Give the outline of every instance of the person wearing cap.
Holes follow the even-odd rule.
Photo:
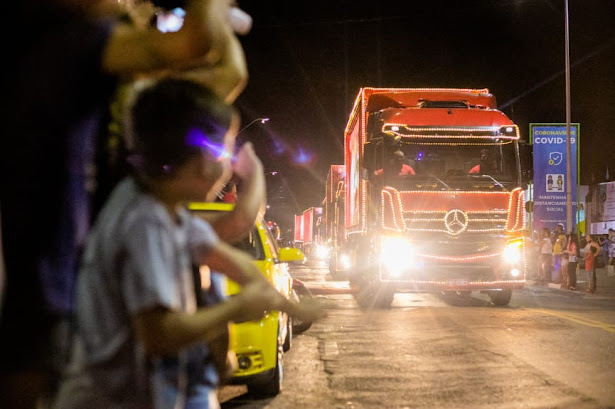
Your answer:
[[[491,156],[491,152],[487,149],[481,149],[479,163],[470,169],[468,173],[471,174],[476,174],[476,175],[494,172],[495,170],[495,164]]]
[[[400,150],[396,150],[389,159],[385,168],[378,169],[373,173],[377,176],[383,175],[383,172],[390,176],[402,176],[415,175],[415,171],[410,165],[406,163],[406,158],[404,152]]]

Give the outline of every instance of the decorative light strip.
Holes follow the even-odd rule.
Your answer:
[[[386,123],[382,128],[383,133],[404,138],[414,138],[437,139],[449,138],[450,139],[495,139],[516,140],[520,139],[519,129],[517,125],[505,125],[489,127],[478,127],[474,128],[470,127],[410,127],[405,124]],[[515,135],[507,135],[499,133],[499,130],[504,127],[510,127],[515,129]],[[397,130],[393,129],[393,126],[411,132],[417,133],[402,133]],[[421,133],[421,131],[426,132],[438,132],[438,134],[431,134]],[[458,133],[463,134],[448,135],[449,132]]]
[[[413,190],[401,191],[397,191],[394,187],[388,186],[385,188],[394,190],[401,194],[403,193],[406,194],[442,194],[461,195],[459,194],[468,195],[509,195],[510,192],[503,192],[497,191],[499,192],[477,191],[464,191],[460,190],[448,191],[421,191]],[[519,187],[514,190],[520,189]]]
[[[516,188],[510,192],[510,198],[508,207],[510,216],[509,217],[509,221],[507,224],[507,231],[516,231],[520,230],[524,228],[525,220],[525,215],[523,211],[524,195],[524,191],[520,188]],[[513,197],[516,196],[515,209],[513,209]],[[514,225],[513,222],[513,216],[514,218]]]
[[[402,138],[401,143],[405,145],[430,146],[491,146],[489,147],[496,146],[502,146],[511,143],[506,141],[490,142],[478,143],[480,142],[472,143],[455,143],[433,142],[422,142],[404,141]]]
[[[388,277],[384,277],[381,272],[380,277],[381,282],[393,282],[411,284],[420,284],[431,285],[444,286],[452,288],[456,288],[461,287],[465,288],[472,287],[491,287],[498,286],[503,284],[516,285],[523,285],[526,283],[525,279],[519,280],[504,280],[482,281],[469,281],[465,284],[451,284],[450,280],[445,281],[425,280],[392,280]]]
[[[493,253],[477,255],[467,256],[439,256],[427,254],[417,254],[417,256],[429,259],[443,261],[459,262],[462,263],[499,257],[504,253],[498,251],[497,253]]]
[[[398,221],[397,222],[397,217],[393,203],[392,192],[385,190],[381,190],[381,226],[389,230],[396,230],[390,228],[386,226],[385,221],[384,214],[385,214],[384,210],[385,206],[385,194],[389,196],[390,209],[394,225],[397,227],[396,231],[401,231],[405,230],[405,222],[403,217],[401,221],[402,225],[401,228]],[[401,201],[398,194],[396,195],[399,203],[400,208],[401,210]]]
[[[508,195],[508,203],[507,207],[508,211],[496,210],[474,210],[464,211],[465,215],[474,214],[504,214],[509,215],[505,221],[507,226],[505,230],[510,232],[522,229],[525,223],[524,219],[526,215],[521,211],[524,198],[524,191],[520,188],[516,188],[510,192],[504,192],[444,191],[397,191],[394,187],[387,186],[381,190],[381,227],[387,230],[398,231],[409,231],[432,232],[450,233],[449,229],[441,228],[414,228],[407,226],[414,222],[444,222],[448,211],[415,210],[403,211],[403,204],[401,200],[401,194],[442,194],[487,195],[493,194],[500,195]],[[481,233],[498,232],[502,230],[501,228],[469,228],[466,226],[463,230],[469,233]],[[444,218],[409,218],[403,217],[404,214],[435,214],[444,214]],[[468,218],[467,223],[501,223],[505,220],[482,218],[472,219]],[[388,199],[389,207],[393,223],[395,228],[391,227],[386,224],[385,215],[385,199]],[[400,221],[397,214],[393,200],[393,196],[396,196],[397,205],[402,216]],[[516,209],[512,208],[514,202]]]
[[[379,93],[410,93],[408,92],[417,93],[459,93],[482,94],[489,94],[489,89],[487,88],[478,89],[470,88],[371,88],[367,87],[362,90],[370,90],[375,91],[374,94]]]
[[[465,214],[507,214],[506,210],[464,210]],[[422,210],[418,209],[416,210],[406,210],[402,213],[418,214],[429,213],[440,213],[445,214],[449,211],[445,210]]]

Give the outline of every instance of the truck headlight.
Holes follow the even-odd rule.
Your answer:
[[[522,242],[518,241],[519,242],[514,242],[508,243],[504,249],[503,253],[503,257],[506,262],[510,264],[517,264],[521,261],[521,256]]]
[[[315,250],[316,252],[316,257],[322,260],[325,260],[329,255],[329,249],[327,246],[323,245],[317,245]]]
[[[351,260],[349,255],[344,253],[345,254],[341,254],[340,257],[339,264],[340,262],[340,268],[343,270],[348,270],[350,269],[352,265]]]
[[[406,239],[395,237],[383,237],[381,244],[380,260],[383,265],[391,275],[396,275],[406,270],[415,266],[417,261],[415,252],[413,247]]]

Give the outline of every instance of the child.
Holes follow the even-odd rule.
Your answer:
[[[205,88],[189,80],[167,78],[139,92],[131,113],[135,155],[132,161],[135,175],[126,178],[116,187],[101,212],[87,242],[78,283],[74,371],[62,384],[57,403],[60,408],[110,408],[173,407],[174,402],[185,400],[190,368],[197,367],[202,355],[193,353],[200,342],[213,340],[227,329],[227,322],[260,319],[266,310],[284,310],[299,317],[315,319],[323,313],[316,304],[291,303],[269,284],[246,254],[219,240],[209,224],[189,214],[183,204],[190,201],[211,201],[230,176],[230,163],[238,117],[234,110]],[[191,264],[206,264],[213,270],[223,273],[244,286],[240,294],[213,306],[196,308]],[[207,391],[212,407],[216,407],[215,388]],[[198,383],[198,388],[208,388],[204,383]]]
[[[597,247],[592,245],[588,238],[588,243],[584,257],[585,263],[585,269],[587,273],[588,283],[587,287],[586,292],[594,293],[596,288],[596,276],[595,259],[597,252]]]
[[[550,282],[551,278],[552,265],[553,265],[552,253],[553,247],[550,235],[550,230],[546,227],[542,231],[542,239],[540,243],[540,261],[541,269],[540,280],[546,283]]]

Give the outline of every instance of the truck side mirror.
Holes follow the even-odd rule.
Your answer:
[[[533,201],[526,201],[525,204],[525,211],[528,213],[532,213],[533,211]]]
[[[362,172],[364,179],[369,179],[376,169],[374,167],[374,163],[375,147],[374,143],[370,141],[365,143],[364,146],[363,162],[362,167],[367,172]]]
[[[521,170],[521,180],[524,185],[529,183],[533,181],[533,146],[525,142],[520,142],[519,147]]]

